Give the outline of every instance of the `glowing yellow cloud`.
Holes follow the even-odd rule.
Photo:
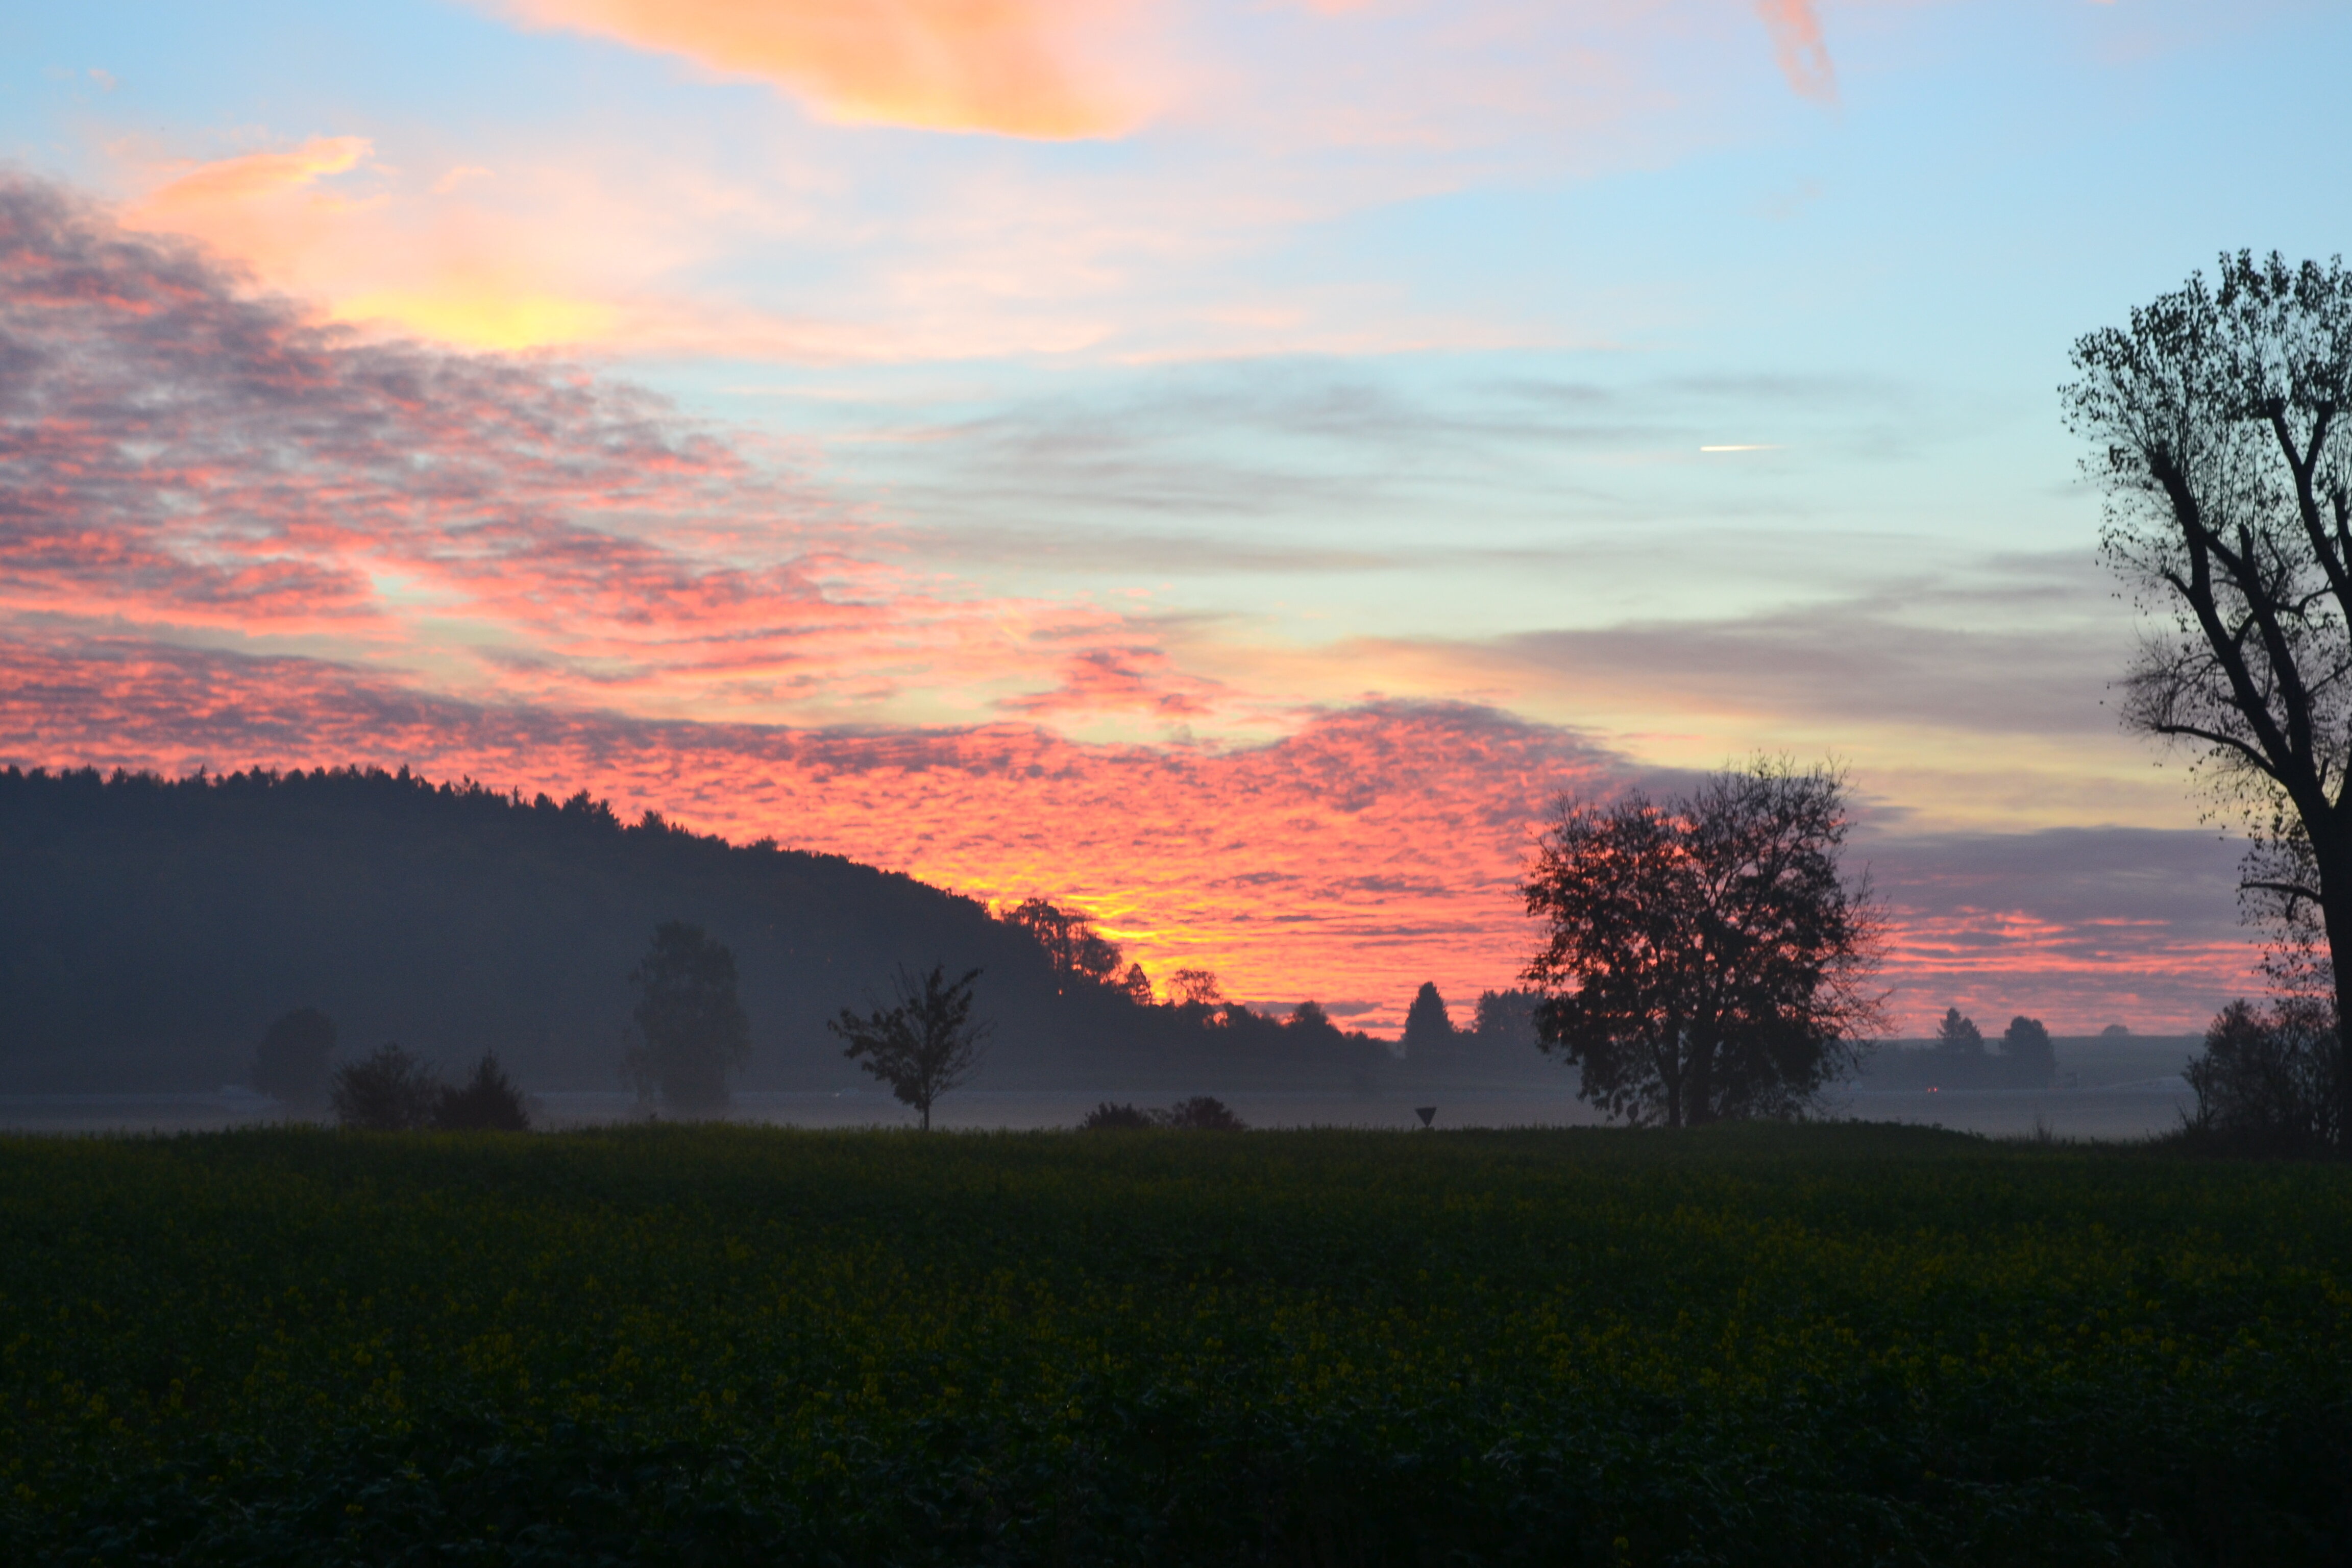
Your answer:
[[[591,342],[606,336],[614,325],[615,310],[597,301],[510,290],[489,284],[476,289],[459,286],[430,290],[383,290],[338,302],[332,312],[338,319],[357,323],[387,322],[411,333],[467,348],[512,350]]]
[[[1105,25],[1118,22],[1129,7],[1119,0],[480,0],[536,26],[573,28],[642,47],[683,55],[712,68],[761,78],[796,93],[830,120],[1069,140],[1118,133],[1140,120],[1143,105],[1107,79],[1100,59],[1087,58]]]

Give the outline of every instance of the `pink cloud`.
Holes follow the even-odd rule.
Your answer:
[[[445,683],[667,710],[681,702],[770,718],[921,689],[969,702],[1058,685],[1097,640],[1131,664],[1155,656],[1120,616],[1082,605],[969,595],[892,563],[888,542],[843,521],[824,498],[689,424],[652,395],[555,365],[356,340],[276,300],[252,299],[186,246],[128,235],[54,190],[21,183],[0,191],[0,315],[16,361],[6,385],[10,503],[0,518],[0,611],[255,637],[328,638],[341,657],[438,668]],[[1181,680],[1160,658],[1155,678],[1167,691],[1208,689]]]
[[[644,393],[557,364],[362,342],[237,289],[192,248],[126,233],[55,190],[18,181],[0,195],[0,728],[9,762],[162,768],[370,762],[553,792],[583,787],[710,829],[835,851],[994,898],[1045,892],[1081,906],[1158,971],[1204,963],[1245,997],[1370,1003],[1380,1020],[1431,977],[1459,1002],[1511,980],[1529,945],[1514,888],[1536,823],[1557,789],[1612,786],[1630,766],[1577,731],[1461,704],[1369,703],[1299,717],[1261,695],[1192,674],[1145,623],[1083,605],[964,595],[894,561],[886,539]],[[2125,894],[2176,838],[2152,835],[2072,890],[2051,889],[2052,866],[2085,865],[2109,839],[2041,839],[1989,871],[1990,841],[1908,853],[1914,874],[1897,879],[1897,978],[1921,994],[2000,989],[2021,1011],[2127,1017],[2137,1027],[2195,1024],[2245,973],[2222,889],[2215,920],[2133,905]],[[1083,743],[1033,724],[984,721],[1006,712],[1080,722],[1129,714],[1150,735],[1175,721],[1287,718],[1291,732],[1267,745]]]
[[[1824,102],[1835,102],[1838,95],[1834,69],[1811,0],[1757,0],[1757,8],[1771,37],[1777,60],[1790,88],[1800,95]]]
[[[1393,1028],[1418,984],[1433,979],[1459,1009],[1485,987],[1509,985],[1532,945],[1516,888],[1534,831],[1559,789],[1612,789],[1634,776],[1628,763],[1573,731],[1462,704],[1374,704],[1317,716],[1285,740],[1250,748],[1082,744],[1026,725],[830,730],[650,719],[542,702],[468,703],[368,671],[317,659],[245,657],[127,638],[47,634],[0,640],[0,762],[166,770],[372,763],[560,795],[585,786],[632,814],[649,806],[697,828],[845,855],[992,900],[1045,893],[1085,909],[1158,975],[1194,964],[1217,969],[1234,995],[1284,1004],[1306,995],[1370,1005],[1366,1021]],[[2031,1012],[2067,1032],[2120,1019],[2145,1032],[2199,1027],[2225,996],[2248,988],[2248,950],[2231,921],[2228,859],[2204,833],[2076,832],[1873,841],[1864,848],[1895,912],[1890,969],[1899,1026],[1918,1033],[1955,1001],[1990,1019]]]

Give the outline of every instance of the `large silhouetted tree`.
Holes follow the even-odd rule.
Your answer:
[[[2056,1080],[2057,1068],[2053,1042],[2042,1021],[2024,1016],[2013,1016],[2000,1040],[2000,1050],[2011,1081],[2024,1087],[2045,1088]]]
[[[896,1097],[919,1112],[921,1131],[929,1131],[932,1106],[938,1099],[967,1080],[981,1065],[992,1025],[974,1019],[973,986],[981,972],[975,969],[948,983],[943,966],[936,966],[924,977],[899,971],[893,1002],[861,1016],[846,1009],[827,1028],[845,1041],[845,1054],[890,1088]]]
[[[1963,1016],[1956,1006],[1951,1006],[1939,1022],[1936,1037],[1936,1048],[1946,1055],[1964,1057],[1981,1057],[1986,1049],[1982,1033],[1972,1018]]]
[[[257,1048],[251,1072],[253,1089],[289,1105],[309,1108],[323,1103],[329,1096],[330,1062],[337,1042],[337,1028],[330,1017],[317,1007],[303,1007],[282,1016],[270,1025]]]
[[[1618,1117],[1673,1125],[1794,1112],[1854,1063],[1862,1034],[1877,1021],[1877,999],[1864,988],[1874,963],[1879,922],[1864,884],[1848,885],[1838,864],[1847,828],[1842,781],[1827,769],[1800,773],[1780,763],[1711,775],[1691,796],[1659,804],[1636,792],[1609,804],[1563,797],[1524,888],[1528,914],[1546,922],[1547,942],[1524,975],[1547,993],[1535,1013],[1540,1045],[1580,1068],[1580,1095]]]
[[[1104,936],[1078,912],[1060,908],[1045,899],[1034,897],[1001,912],[1000,920],[1029,931],[1045,950],[1056,973],[1111,987],[1118,984],[1123,953],[1118,945]],[[1148,980],[1141,1000],[1150,1001]]]
[[[673,921],[659,925],[646,956],[630,976],[640,996],[632,1015],[637,1036],[625,1059],[624,1071],[644,1097],[691,1113],[719,1110],[729,1101],[728,1078],[750,1052],[748,1021],[737,997],[737,970],[732,952],[695,925]]]
[[[1442,1052],[1454,1042],[1456,1032],[1442,996],[1433,982],[1423,982],[1409,1008],[1400,1042],[1407,1058],[1423,1058]]]
[[[2227,805],[2245,812],[2255,838],[2243,883],[2252,914],[2271,926],[2284,951],[2313,954],[2311,972],[2338,1020],[2352,1013],[2352,280],[2338,259],[2325,265],[2223,256],[2214,284],[2199,276],[2131,313],[2128,325],[2086,334],[2072,351],[2080,379],[2063,389],[2069,426],[2095,447],[2085,467],[2106,492],[2105,558],[2133,585],[2153,623],[2124,679],[2126,725],[2195,749],[2203,783]],[[2352,1065],[2338,1030],[2337,1126],[2352,1124]]]

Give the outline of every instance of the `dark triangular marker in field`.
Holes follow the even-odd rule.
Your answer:
[[[1416,1108],[1415,1111],[1424,1128],[1430,1127],[1433,1121],[1437,1108],[1433,1106]]]

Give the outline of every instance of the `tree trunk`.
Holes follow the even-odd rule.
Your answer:
[[[2324,849],[2315,835],[2314,852],[2319,874],[2322,910],[2334,984],[2336,1035],[2336,1143],[2339,1152],[2352,1149],[2352,856],[2345,846],[2330,843]]]

